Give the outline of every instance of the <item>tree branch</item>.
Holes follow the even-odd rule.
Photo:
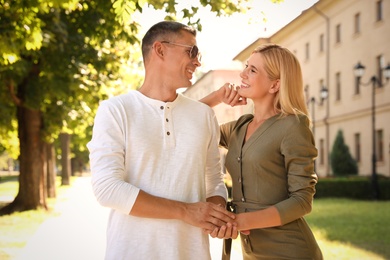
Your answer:
[[[20,98],[19,99],[15,93],[15,88],[14,83],[11,79],[9,85],[10,86],[8,86],[11,97],[16,106],[22,106],[22,100]]]

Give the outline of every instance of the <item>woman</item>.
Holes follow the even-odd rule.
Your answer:
[[[252,53],[244,69],[240,74],[242,81],[236,91],[229,83],[200,101],[212,106],[224,102],[234,106],[238,102],[245,103],[247,98],[253,101],[254,113],[241,116],[238,120],[220,125],[221,135],[220,145],[228,149],[225,166],[232,177],[233,184],[232,195],[236,214],[237,230],[241,231],[241,245],[244,259],[322,259],[322,253],[308,225],[303,217],[311,211],[317,177],[314,171],[314,160],[317,155],[304,96],[301,68],[297,59],[290,51],[280,46],[271,44],[258,47]],[[223,238],[236,236],[232,228],[224,227],[210,235]]]

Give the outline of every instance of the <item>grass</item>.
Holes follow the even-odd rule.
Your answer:
[[[390,259],[390,227],[389,223],[390,217],[390,201],[360,201],[344,199],[316,199],[314,205],[313,212],[306,217],[309,224],[312,228],[323,252],[325,259]]]
[[[315,199],[313,210],[306,218],[313,231],[322,250],[325,259],[349,260],[351,259],[368,260],[375,260],[390,259],[390,226],[388,223],[390,219],[390,201],[360,201],[344,199],[324,199]],[[38,210],[18,213],[8,216],[4,216],[0,217],[0,225],[1,229],[0,240],[0,259],[5,260],[14,259],[20,250],[25,246],[27,241],[44,221],[58,214],[53,211]],[[18,188],[17,177],[13,176],[1,177],[0,186],[0,199],[11,196],[15,196]],[[68,187],[60,187],[58,178],[57,190],[58,196],[60,199]],[[50,208],[54,208],[55,200],[51,199],[48,202]],[[239,246],[235,240],[234,246]]]
[[[0,216],[0,225],[1,229],[0,240],[0,259],[5,260],[10,260],[15,258],[20,250],[25,246],[30,237],[32,237],[41,224],[46,220],[51,217],[59,215],[52,210],[55,204],[55,199],[48,199],[47,202],[49,209],[48,211],[42,209],[40,210],[33,210],[22,212],[18,212],[11,215]],[[3,201],[16,196],[18,189],[18,183],[17,176],[1,176],[0,183],[0,208],[8,203]],[[60,186],[60,180],[58,177],[57,182],[57,196],[59,197],[68,187]]]

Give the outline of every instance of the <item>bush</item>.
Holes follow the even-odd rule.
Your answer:
[[[357,163],[352,157],[347,146],[344,141],[343,134],[341,130],[339,130],[337,135],[330,155],[332,171],[333,171],[334,175],[338,176],[347,175],[352,175],[350,174],[356,175],[358,172],[358,168]]]
[[[370,177],[337,177],[335,178],[320,178],[316,186],[316,191],[315,198],[345,198],[361,200],[367,200],[372,199],[373,189]],[[390,179],[382,177],[383,178],[378,178],[378,184],[380,193],[379,200],[390,200]]]

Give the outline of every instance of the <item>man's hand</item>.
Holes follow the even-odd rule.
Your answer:
[[[233,107],[236,106],[241,105],[245,105],[248,103],[247,102],[246,98],[242,97],[238,94],[238,91],[239,87],[234,85],[234,84],[229,83],[225,83],[219,90],[217,90],[219,96],[221,100],[220,101]]]
[[[191,225],[202,228],[204,230],[211,231],[226,225],[229,223],[232,225],[234,224],[235,214],[228,211],[222,207],[213,203],[207,202],[200,202],[196,203],[187,204],[186,207],[183,219],[183,221]]]

